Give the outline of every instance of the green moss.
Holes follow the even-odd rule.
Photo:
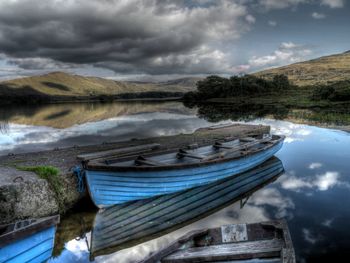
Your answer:
[[[51,166],[35,166],[29,167],[25,166],[17,167],[17,169],[24,171],[28,171],[36,173],[41,179],[46,179],[49,184],[52,190],[54,191],[57,202],[58,203],[60,212],[64,212],[65,208],[64,207],[64,192],[63,185],[61,179],[59,175],[60,171],[56,168]]]

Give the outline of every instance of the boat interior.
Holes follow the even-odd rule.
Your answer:
[[[221,159],[240,157],[250,153],[261,150],[273,145],[282,138],[280,136],[272,135],[266,135],[258,137],[248,137],[236,139],[228,138],[215,142],[214,144],[201,147],[197,147],[193,145],[179,149],[176,153],[173,148],[172,150],[141,154],[141,153],[125,157],[120,157],[110,156],[110,157],[93,160],[89,165],[93,166],[94,165],[114,167],[133,167],[144,166],[153,167],[201,163]]]

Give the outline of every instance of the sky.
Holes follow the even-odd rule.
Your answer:
[[[24,76],[38,75],[53,71],[62,71],[76,74],[97,76],[124,80],[164,80],[187,76],[201,76],[215,74],[227,76],[257,71],[350,50],[350,1],[341,0],[196,0],[13,0],[0,0],[0,80],[4,80]]]

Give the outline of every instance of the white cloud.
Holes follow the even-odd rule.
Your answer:
[[[308,242],[312,244],[314,244],[319,240],[313,235],[312,235],[310,230],[303,228],[302,230],[304,237],[304,239]]]
[[[270,20],[269,22],[268,20],[268,25],[269,25],[273,27],[277,26],[277,22],[275,21]]]
[[[321,13],[315,12],[314,12],[310,15],[315,19],[322,19],[326,18],[326,15]]]
[[[286,64],[295,63],[306,59],[306,57],[312,54],[312,51],[302,45],[299,45],[292,42],[282,42],[278,49],[271,54],[263,56],[254,56],[249,60],[249,64],[252,68],[259,69],[266,67],[272,67]]]
[[[339,183],[338,181],[339,173],[337,172],[326,172],[325,174],[319,175],[314,183],[315,186],[321,191],[325,191],[331,188]]]
[[[308,0],[269,0],[259,0],[259,4],[268,10],[273,9],[281,9],[289,7],[294,7],[298,5],[299,4],[307,3],[310,1]]]
[[[279,218],[287,217],[291,217],[291,216],[288,210],[296,208],[293,202],[290,198],[283,196],[280,191],[275,188],[264,188],[266,189],[261,189],[260,191],[253,195],[249,202],[251,205],[258,206],[267,205],[275,207],[277,210],[276,216]]]
[[[249,14],[249,15],[246,16],[246,21],[251,24],[255,23],[256,21],[255,17]]]
[[[331,8],[340,8],[344,7],[345,3],[345,1],[343,0],[322,0],[321,3],[323,5],[329,6]]]
[[[286,179],[281,180],[281,184],[282,188],[299,192],[302,188],[315,188],[319,190],[320,191],[325,191],[337,185],[341,185],[342,184],[339,180],[339,173],[337,172],[333,172],[329,171],[325,173],[320,175],[316,175],[316,176],[312,178],[310,177],[305,178],[297,177],[294,175],[286,175],[288,176],[284,178]]]
[[[314,162],[316,163],[312,163],[309,165],[309,169],[312,169],[310,170],[321,168],[323,165],[320,163]]]

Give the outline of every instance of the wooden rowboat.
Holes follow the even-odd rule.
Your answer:
[[[271,158],[283,145],[284,136],[279,136],[273,135],[260,138],[246,138],[217,142],[213,145],[206,146],[190,150],[181,149],[177,152],[172,151],[152,153],[140,156],[134,156],[114,159],[110,158],[99,159],[90,161],[84,164],[86,175],[87,183],[90,195],[95,205],[101,208],[130,201],[145,199],[154,196],[172,193],[206,184],[237,174],[241,173],[253,168]]]
[[[278,158],[274,157],[263,164],[247,172],[227,178],[221,180],[210,184],[167,195],[155,197],[149,199],[136,201],[101,209],[96,215],[93,226],[91,242],[91,258],[101,255],[109,254],[138,244],[163,235],[189,224],[194,221],[209,215],[239,200],[246,199],[256,191],[272,181],[276,180],[284,170],[282,163]],[[241,201],[242,207],[245,201]]]
[[[45,262],[51,257],[54,246],[54,242],[56,229],[56,226],[59,222],[59,215],[55,216],[38,219],[32,219],[20,221],[12,224],[4,225],[0,225],[0,262],[22,263],[23,262]]]
[[[158,251],[139,263],[152,263],[159,262],[164,263],[207,262],[228,262],[251,263],[255,262],[274,263],[296,263],[295,254],[288,227],[285,220],[274,221],[250,224],[235,224],[222,226],[218,228],[199,230],[195,230],[183,236],[165,248]]]

